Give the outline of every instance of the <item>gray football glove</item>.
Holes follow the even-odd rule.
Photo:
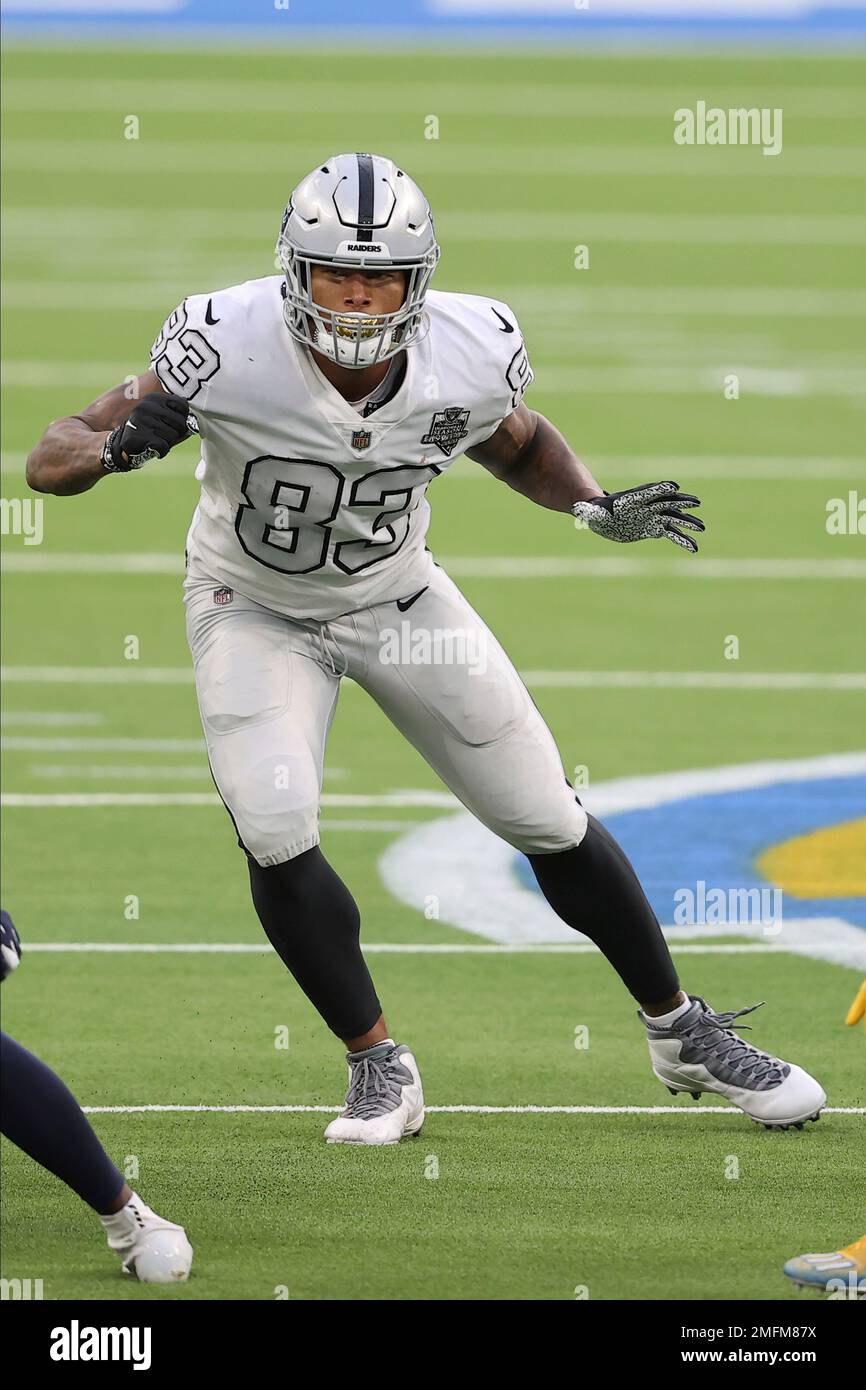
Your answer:
[[[683,531],[704,532],[705,525],[697,516],[684,516],[682,511],[701,505],[696,496],[679,492],[679,485],[672,481],[662,481],[575,503],[572,510],[576,518],[595,533],[609,540],[624,543],[664,537],[693,553],[698,549],[697,542]]]

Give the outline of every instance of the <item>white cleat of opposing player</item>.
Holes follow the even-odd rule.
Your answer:
[[[395,1144],[405,1137],[415,1137],[420,1131],[425,1117],[423,1091],[418,1066],[409,1048],[387,1040],[362,1052],[347,1054],[349,1084],[344,1111],[326,1127],[325,1136],[328,1143],[383,1145]]]
[[[134,1275],[142,1282],[165,1284],[184,1282],[188,1279],[193,1257],[193,1250],[183,1227],[165,1220],[134,1194],[119,1212],[101,1219],[107,1234],[109,1247],[120,1256],[124,1273]]]
[[[759,1006],[717,1015],[703,1000],[695,995],[687,1012],[662,1028],[640,1010],[639,1014],[646,1026],[653,1072],[673,1094],[688,1092],[696,1099],[704,1091],[726,1096],[750,1118],[768,1128],[801,1128],[807,1120],[817,1120],[827,1098],[822,1086],[802,1068],[770,1055],[742,1039],[732,1027],[733,1020]]]

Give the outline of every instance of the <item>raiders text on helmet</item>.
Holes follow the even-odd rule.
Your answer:
[[[334,156],[304,178],[294,190],[284,214],[276,251],[286,284],[284,309],[287,325],[295,338],[345,366],[362,368],[395,355],[423,333],[423,302],[439,255],[429,204],[416,183],[389,159],[378,155],[354,153]],[[312,295],[312,267],[316,264],[400,269],[406,272],[407,282],[403,305],[392,314],[334,313],[315,304]]]

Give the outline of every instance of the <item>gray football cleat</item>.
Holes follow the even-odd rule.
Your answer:
[[[740,1037],[734,1028],[748,1026],[734,1024],[735,1019],[761,1006],[757,1005],[727,1013],[715,1013],[703,998],[693,996],[690,1008],[670,1025],[660,1027],[640,1009],[637,1013],[646,1026],[653,1072],[673,1094],[687,1092],[697,1099],[702,1092],[713,1092],[728,1098],[753,1120],[770,1128],[802,1127],[806,1120],[817,1120],[827,1098],[821,1085],[803,1069],[766,1053]]]
[[[325,1136],[329,1143],[395,1144],[403,1138],[417,1135],[422,1127],[425,1113],[422,1086],[417,1064],[408,1046],[386,1041],[362,1052],[346,1054],[349,1067],[349,1084],[344,1111],[326,1127]]]

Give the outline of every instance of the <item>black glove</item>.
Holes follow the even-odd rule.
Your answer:
[[[186,438],[190,432],[187,421],[189,406],[185,398],[156,391],[142,398],[132,411],[127,421],[109,434],[103,447],[102,462],[107,472],[136,470],[153,458],[162,458],[175,446]]]
[[[697,496],[680,492],[677,482],[666,481],[641,486],[576,503],[572,509],[575,517],[597,534],[609,540],[625,543],[654,538],[665,538],[694,553],[698,548],[696,541],[681,529],[702,533],[706,528],[700,518],[683,515],[683,511],[701,505]]]
[[[20,939],[9,914],[5,911],[0,911],[0,980],[5,980],[9,973],[17,967],[20,961],[22,952]]]

